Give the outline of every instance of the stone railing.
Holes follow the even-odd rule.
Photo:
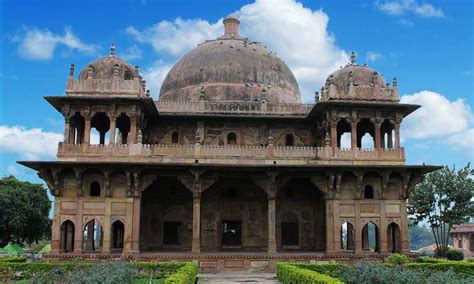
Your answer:
[[[100,95],[106,93],[112,93],[115,95],[129,95],[144,96],[146,95],[141,82],[138,77],[130,80],[123,80],[117,77],[118,78],[106,79],[93,79],[75,80],[71,78],[68,79],[66,87],[66,95]]]
[[[188,101],[157,101],[156,106],[159,113],[185,113],[189,112],[194,113],[208,113],[239,114],[247,114],[292,115],[306,115],[310,112],[314,105],[312,104],[277,103],[272,103],[263,101],[253,102],[221,101],[209,101],[201,100],[196,102]]]
[[[165,158],[169,161],[182,161],[188,159],[198,159],[211,160],[217,162],[224,159],[230,162],[237,160],[243,160],[254,161],[258,160],[263,161],[267,160],[271,162],[278,160],[301,160],[310,162],[319,160],[326,161],[346,161],[350,162],[361,161],[382,161],[405,162],[404,148],[392,149],[363,149],[337,148],[334,150],[330,147],[298,147],[276,146],[271,145],[265,146],[207,145],[194,144],[183,145],[155,144],[151,145],[143,144],[117,145],[109,145],[65,144],[61,142],[58,149],[58,158],[61,160],[68,160],[72,159],[87,160],[90,158],[99,157],[103,160],[141,160],[146,159],[152,160],[160,157]]]

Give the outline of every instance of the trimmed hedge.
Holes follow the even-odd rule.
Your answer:
[[[304,268],[299,265],[288,263],[277,263],[277,279],[285,284],[289,283],[293,284],[302,283],[313,283],[324,284],[329,283],[333,284],[343,283],[339,279]]]
[[[423,272],[428,270],[434,272],[443,272],[451,270],[455,273],[458,273],[467,275],[474,276],[474,263],[470,262],[458,261],[450,261],[447,260],[436,263],[410,263],[404,264],[404,267],[414,270]]]
[[[339,278],[339,277],[350,269],[351,269],[351,266],[346,264],[334,263],[321,264],[307,263],[293,263],[291,264],[300,268],[311,270],[321,274],[325,274],[335,278]]]
[[[196,278],[198,271],[198,265],[195,263],[188,263],[183,266],[175,273],[171,275],[165,279],[165,284],[194,284],[196,280]]]
[[[14,262],[18,263],[18,262],[22,263],[27,261],[27,257],[25,256],[14,256],[12,257],[4,257],[0,258],[0,262]]]

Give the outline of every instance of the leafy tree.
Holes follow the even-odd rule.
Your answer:
[[[11,242],[19,244],[24,243],[32,243],[50,236],[51,221],[49,218],[49,211],[51,207],[51,202],[47,195],[47,190],[40,184],[34,184],[17,180],[14,176],[0,178],[0,248]]]
[[[452,226],[466,222],[474,215],[474,204],[472,200],[474,191],[474,182],[471,177],[474,173],[469,163],[462,169],[457,171],[446,166],[439,170],[428,174],[424,176],[421,183],[416,186],[415,190],[411,194],[408,200],[408,209],[410,214],[414,215],[415,224],[425,219],[430,225],[437,248],[438,254],[442,255],[447,251],[450,231]]]

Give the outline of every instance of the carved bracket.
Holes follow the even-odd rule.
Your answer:
[[[80,168],[76,168],[75,167],[74,172],[76,179],[77,183],[76,194],[78,196],[84,196],[83,185],[83,177],[84,169]]]
[[[207,190],[210,187],[217,181],[217,177],[209,177],[203,178],[204,170],[190,170],[190,175],[184,175],[178,177],[179,181],[189,190],[192,192],[194,199],[200,199],[203,192]]]

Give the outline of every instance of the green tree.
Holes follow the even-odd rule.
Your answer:
[[[17,180],[14,176],[0,178],[0,248],[11,242],[19,244],[26,243],[32,243],[50,236],[51,221],[49,218],[49,213],[51,206],[51,202],[47,195],[47,190],[40,184],[34,184]]]
[[[421,183],[417,185],[415,189],[411,194],[408,200],[408,212],[413,215],[415,223],[425,220],[430,224],[437,250],[440,255],[447,251],[450,230],[452,226],[466,222],[474,215],[474,204],[472,200],[474,189],[474,183],[471,177],[474,173],[469,164],[462,169],[457,171],[446,166],[439,170],[431,173],[424,176]]]
[[[414,249],[414,250],[431,245],[435,242],[432,233],[426,226],[417,224],[419,225],[415,225],[409,226],[409,241],[410,249]]]

